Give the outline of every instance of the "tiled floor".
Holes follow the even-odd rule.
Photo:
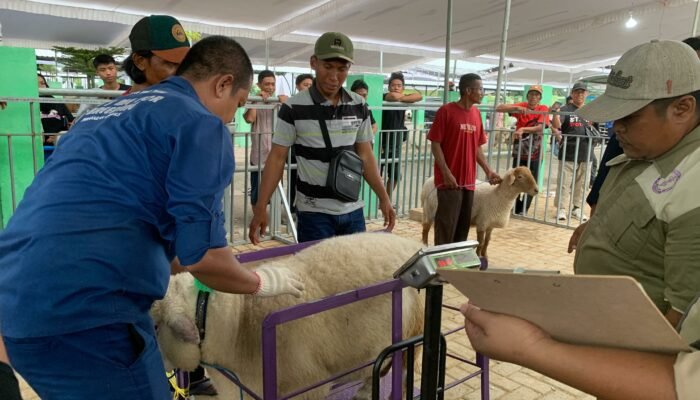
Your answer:
[[[572,273],[573,255],[566,254],[566,247],[572,230],[521,220],[512,220],[508,228],[494,231],[489,251],[491,267],[506,268],[521,267],[535,269],[560,270],[564,273]],[[536,399],[551,400],[592,399],[592,397],[532,371],[515,365],[491,361],[491,398],[499,400],[525,400]],[[480,387],[476,378],[446,392],[446,399],[478,399]],[[449,337],[449,349],[461,355],[472,356],[473,352],[465,333],[461,331]],[[395,229],[395,234],[420,240],[421,227],[419,223],[402,218]],[[463,319],[459,313],[446,310],[443,314],[443,329],[455,328],[463,325]],[[447,377],[454,379],[461,377],[473,370],[448,359]],[[453,287],[447,287],[444,296],[446,304],[458,306],[465,300]],[[35,400],[39,398],[23,382],[22,391],[25,400]],[[238,246],[234,251],[252,251],[254,246]],[[368,226],[369,230],[381,229],[381,223],[373,223]]]

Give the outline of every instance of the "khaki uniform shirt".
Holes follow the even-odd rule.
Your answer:
[[[674,148],[653,161],[633,160],[622,154],[608,163],[611,168],[603,186],[595,213],[580,240],[574,264],[575,274],[626,275],[636,278],[663,314],[671,307],[680,312],[685,311],[700,289],[700,174],[700,128],[696,128],[682,139]]]

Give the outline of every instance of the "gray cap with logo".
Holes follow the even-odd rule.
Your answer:
[[[639,110],[657,99],[674,97],[700,90],[700,60],[696,52],[688,45],[679,41],[661,40],[655,40],[635,47],[625,52],[613,67],[608,77],[605,93],[576,111],[582,117],[593,122],[604,122],[618,120]]]

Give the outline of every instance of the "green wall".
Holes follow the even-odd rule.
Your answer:
[[[362,79],[369,87],[367,99],[367,104],[371,107],[377,107],[382,105],[383,101],[383,97],[384,75],[376,74],[352,74],[347,77],[345,87],[349,90],[355,80]],[[364,209],[365,216],[370,217],[371,212],[377,204],[377,197],[366,182],[365,184],[363,200],[367,206]],[[382,114],[380,110],[371,110],[378,127],[378,132],[381,130],[382,120]],[[377,145],[374,148],[375,158],[379,158],[379,149]],[[379,134],[376,133],[374,142],[379,143]]]
[[[12,193],[13,188],[9,170],[13,168],[15,199],[17,205],[22,198],[24,192],[34,178],[34,172],[43,166],[43,151],[41,135],[34,138],[27,136],[15,136],[8,140],[8,136],[0,136],[0,229],[4,228],[13,212]],[[37,67],[34,49],[24,48],[0,47],[0,97],[38,97],[38,90],[36,74]],[[35,127],[34,132],[41,133],[41,125],[38,104],[34,104],[30,114],[30,109],[28,103],[8,103],[7,109],[0,111],[0,134],[27,134],[32,132],[30,115],[34,115]]]

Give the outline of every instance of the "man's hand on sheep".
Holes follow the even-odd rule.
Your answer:
[[[304,284],[295,273],[285,267],[263,266],[258,268],[254,271],[260,279],[258,289],[252,294],[257,296],[264,297],[274,296],[286,294],[290,294],[296,297],[301,297],[304,288]]]
[[[486,173],[486,175],[488,180],[491,185],[496,185],[501,183],[502,182],[502,178],[495,172],[491,170]]]

